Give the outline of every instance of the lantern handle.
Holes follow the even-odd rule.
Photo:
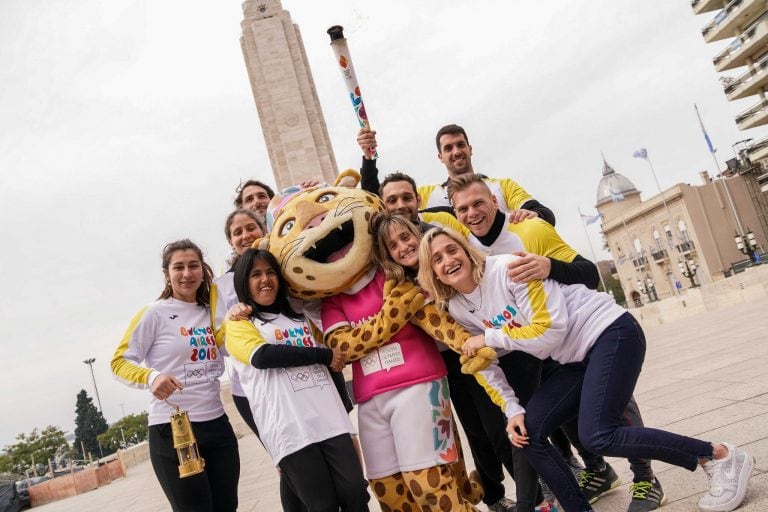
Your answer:
[[[172,402],[171,402],[166,398],[164,401],[170,406],[175,408],[178,413],[180,409],[180,407],[179,405]],[[179,393],[183,392],[181,391],[183,390],[179,390]]]

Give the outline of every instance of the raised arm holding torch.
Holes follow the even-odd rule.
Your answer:
[[[339,25],[331,26],[327,31],[331,40],[331,45],[337,62],[339,66],[345,83],[358,121],[361,128],[366,128],[370,129],[370,124],[368,119],[350,54],[346,39],[343,34],[343,27]],[[375,144],[368,148],[369,153],[367,157],[373,159],[377,158],[377,154]]]

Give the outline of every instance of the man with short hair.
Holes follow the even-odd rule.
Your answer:
[[[258,180],[250,179],[245,182],[240,184],[236,190],[236,196],[234,200],[234,207],[248,209],[253,211],[263,218],[266,217],[267,208],[270,201],[275,195],[271,187]]]
[[[536,279],[550,278],[563,284],[583,284],[595,290],[599,277],[596,265],[584,258],[563,241],[553,226],[539,219],[529,219],[516,224],[506,223],[506,216],[500,212],[497,201],[485,181],[477,175],[464,174],[449,181],[447,190],[459,221],[471,231],[469,242],[493,255],[511,253],[517,254],[528,261],[509,269],[511,279],[523,283]],[[578,440],[578,433],[575,421],[563,426],[572,444],[576,447],[587,468],[579,478],[579,484],[590,503],[597,501],[601,495],[620,484],[618,476],[602,457],[587,452]],[[655,510],[663,504],[665,497],[660,484],[654,475],[649,459],[629,459],[634,478],[630,488],[632,499],[627,512],[646,512]],[[644,426],[637,403],[632,397],[623,415],[623,426]],[[547,365],[551,365],[548,359],[545,363],[545,374]]]
[[[452,124],[441,127],[436,136],[437,157],[445,165],[448,179],[440,185],[428,185],[419,187],[418,192],[422,207],[427,210],[438,208],[450,208],[446,187],[449,179],[464,174],[475,174],[471,159],[472,149],[465,130],[460,126]],[[551,210],[537,201],[524,189],[512,179],[500,179],[483,177],[498,200],[500,209],[509,215],[510,222],[518,222],[526,218],[539,217],[554,225],[555,217]],[[378,172],[374,155],[377,147],[376,132],[364,127],[358,133],[357,141],[363,152],[363,164],[361,168],[361,185],[364,190],[378,190]]]

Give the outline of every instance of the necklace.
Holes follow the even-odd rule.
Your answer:
[[[480,297],[479,304],[480,305],[476,304],[468,298],[468,294],[462,294],[462,297],[468,306],[468,311],[473,314],[477,311],[482,308],[483,301],[483,297],[481,285],[478,285],[478,289]]]

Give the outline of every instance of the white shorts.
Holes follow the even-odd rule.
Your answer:
[[[368,479],[380,478],[402,472],[427,468],[457,461],[457,453],[453,431],[448,386],[446,378],[413,385],[380,394],[359,405],[358,412],[359,434]]]

